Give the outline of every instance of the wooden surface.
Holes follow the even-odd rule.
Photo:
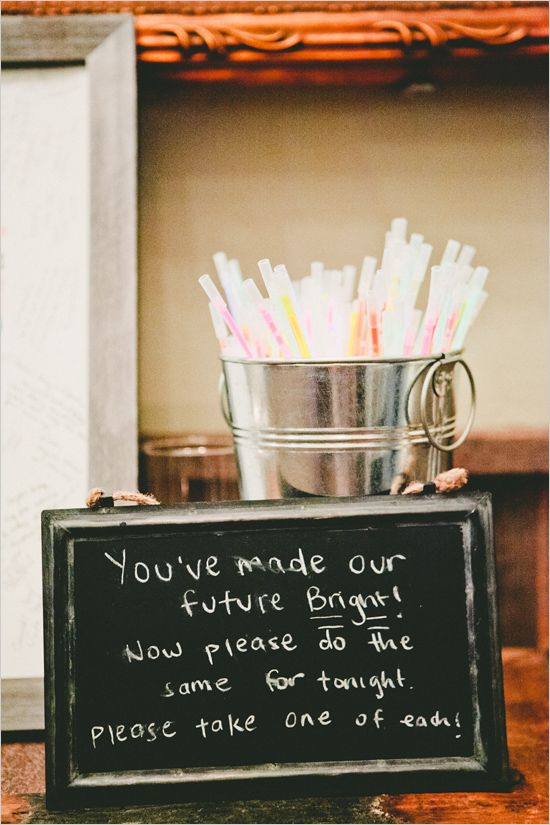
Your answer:
[[[187,804],[162,808],[48,813],[44,807],[44,746],[41,742],[2,744],[3,778],[3,823],[35,822],[103,822],[186,822],[190,823],[227,822],[256,823],[270,822],[425,823],[507,823],[548,823],[548,761],[547,660],[541,653],[528,649],[516,648],[503,651],[508,735],[511,767],[515,770],[516,785],[509,793],[410,794],[365,798],[292,800],[288,801]]]
[[[476,475],[547,474],[549,468],[548,429],[525,429],[514,428],[503,431],[473,431],[462,446],[453,453],[453,465],[467,467],[470,473]]]
[[[387,798],[384,803],[386,811],[398,822],[423,823],[502,823],[548,823],[548,718],[547,695],[547,662],[543,655],[521,649],[508,649],[504,656],[505,689],[510,766],[522,775],[518,785],[509,794],[487,794],[419,795],[404,795]]]

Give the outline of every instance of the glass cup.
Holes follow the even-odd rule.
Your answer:
[[[236,463],[230,434],[181,433],[182,434],[149,438],[143,441],[140,448],[140,489],[155,495],[162,504],[174,504],[193,501],[227,501],[239,499],[239,493]]]

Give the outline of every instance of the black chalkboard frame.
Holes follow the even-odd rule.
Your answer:
[[[500,645],[498,633],[491,497],[487,492],[452,495],[318,499],[183,505],[176,507],[136,507],[46,511],[42,514],[47,804],[51,808],[213,798],[265,798],[359,794],[391,792],[509,789],[509,780]],[[249,524],[284,527],[297,522],[343,526],[372,521],[399,525],[406,529],[407,523],[454,524],[462,526],[468,599],[467,617],[470,663],[474,702],[474,753],[468,758],[370,760],[366,762],[287,763],[185,770],[125,771],[89,774],[80,773],[75,757],[74,678],[75,629],[74,622],[74,541],[97,537],[120,528],[159,537],[164,529],[179,526],[211,525],[216,531]]]

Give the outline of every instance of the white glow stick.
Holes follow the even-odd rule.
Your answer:
[[[344,296],[344,300],[349,302],[352,301],[354,293],[354,288],[356,273],[357,271],[355,266],[351,265],[345,265],[342,270],[342,281]]]
[[[431,269],[430,292],[429,290],[428,304],[421,330],[420,355],[426,355],[430,354],[432,347],[432,340],[438,318],[439,310],[445,284],[445,272],[442,266],[435,266]]]
[[[422,243],[413,268],[413,281],[421,283],[424,279],[433,248],[432,245],[426,243]]]
[[[457,327],[452,339],[452,349],[461,349],[464,343],[465,338],[475,316],[479,312],[478,305],[488,274],[488,269],[485,267],[477,267],[471,277],[468,287],[467,297],[460,316]]]
[[[391,267],[393,259],[393,253],[395,238],[391,231],[385,233],[385,241],[381,264],[380,269],[385,272],[391,273]]]
[[[242,354],[252,359],[253,354],[238,325],[229,311],[226,304],[214,283],[208,274],[204,274],[199,279],[199,283],[206,293],[213,304],[220,313],[223,319],[237,340],[242,350]]]
[[[440,265],[447,263],[453,263],[455,262],[460,249],[461,244],[455,240],[449,240],[446,246],[445,250],[441,259]]]
[[[240,306],[239,283],[234,281],[233,271],[227,258],[225,252],[221,251],[213,254],[213,259],[216,269],[219,278],[226,296],[228,306],[231,313],[236,321],[240,323]]]
[[[467,334],[485,302],[487,295],[486,291],[481,291],[477,297],[475,304],[471,304],[468,309],[463,315],[452,341],[452,350],[458,350],[462,349]]]
[[[371,256],[364,256],[358,286],[358,293],[360,297],[365,297],[371,288],[376,269],[377,259]]]
[[[403,354],[407,357],[411,356],[414,351],[414,347],[422,314],[421,310],[414,309],[411,314],[411,318],[409,324],[405,337],[404,343]]]
[[[403,218],[396,218],[391,221],[391,232],[395,237],[403,240],[404,242],[406,239],[407,223],[407,219]]]
[[[459,266],[469,266],[472,261],[476,251],[475,247],[465,244],[462,248],[458,257],[456,261]]]
[[[442,279],[441,283],[438,303],[436,307],[437,321],[433,335],[431,349],[432,353],[438,353],[442,351],[448,322],[452,316],[457,289],[461,286],[457,264],[446,263],[442,267]]]
[[[270,294],[270,285],[273,279],[273,270],[269,259],[263,259],[258,262],[258,266],[268,294]]]
[[[229,343],[227,333],[227,328],[221,315],[215,305],[210,301],[208,305],[214,330],[215,336],[216,336],[221,353],[225,353]]]
[[[483,307],[488,296],[488,293],[483,290],[480,293],[470,321],[470,325],[469,328],[471,328],[476,320],[482,308]]]
[[[382,320],[382,342],[381,349],[383,357],[390,357],[395,356],[396,352],[395,343],[395,335],[396,319],[394,311],[387,311],[383,313]]]

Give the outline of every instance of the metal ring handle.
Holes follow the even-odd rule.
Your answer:
[[[218,387],[218,392],[221,411],[225,421],[228,427],[232,428],[232,421],[230,416],[229,403],[227,392],[227,388],[224,375],[222,371],[219,378]]]
[[[476,392],[474,379],[470,369],[463,359],[454,357],[456,358],[445,358],[436,361],[432,364],[427,373],[422,386],[420,402],[421,422],[426,436],[432,446],[441,451],[446,452],[451,452],[463,444],[470,432],[474,420],[476,407]],[[436,374],[440,368],[451,363],[461,364],[464,369],[469,380],[471,393],[471,404],[469,416],[464,430],[460,437],[451,444],[442,444],[434,437],[430,431],[427,419],[427,408],[428,392],[434,381]]]

